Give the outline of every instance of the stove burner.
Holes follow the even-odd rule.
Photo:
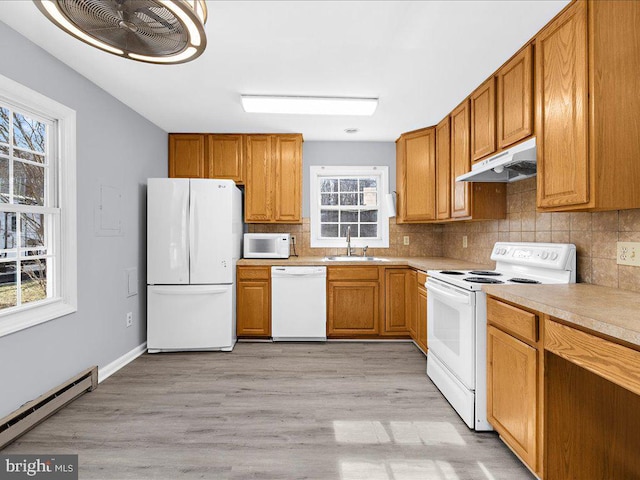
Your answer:
[[[501,284],[505,282],[496,279],[483,277],[469,277],[464,279],[466,281],[471,283],[492,284]]]
[[[463,272],[455,271],[446,270],[444,271],[440,271],[440,273],[450,275],[464,275],[464,273]]]
[[[523,278],[512,278],[508,281],[516,283],[529,284],[540,284],[541,282],[535,280]]]
[[[470,271],[469,273],[474,275],[491,276],[501,276],[502,274],[498,272],[494,271],[482,271],[478,270],[480,271]]]

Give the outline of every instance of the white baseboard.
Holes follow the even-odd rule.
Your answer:
[[[98,383],[100,383],[147,351],[147,342],[145,342],[131,350],[107,365],[98,369]]]

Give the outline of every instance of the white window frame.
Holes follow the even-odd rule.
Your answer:
[[[350,246],[360,248],[367,246],[373,248],[389,248],[389,214],[385,200],[389,190],[388,166],[310,166],[310,243],[312,248],[346,248],[346,240],[344,236],[333,239],[320,238],[320,212],[322,208],[320,201],[319,179],[323,177],[367,176],[378,177],[378,239],[352,237]]]
[[[51,168],[56,169],[57,185],[53,185],[58,201],[54,212],[60,216],[59,229],[52,231],[55,268],[53,291],[53,297],[17,307],[0,310],[0,337],[46,322],[77,311],[77,237],[76,214],[76,112],[65,106],[0,74],[0,99],[26,113],[32,112],[37,116],[51,119],[57,124],[56,135],[51,145],[55,148]],[[24,211],[24,205],[3,204],[3,211]]]

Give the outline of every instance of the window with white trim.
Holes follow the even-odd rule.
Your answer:
[[[0,75],[0,336],[73,312],[77,309],[76,276],[75,175],[75,112],[68,108]]]
[[[389,244],[389,221],[383,200],[388,191],[388,167],[382,166],[362,167],[330,166],[311,166],[310,171],[310,221],[311,247],[346,247],[347,232],[350,231],[352,247],[366,247],[387,248]]]

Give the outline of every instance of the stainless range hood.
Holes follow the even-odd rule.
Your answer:
[[[536,155],[536,141],[535,137],[478,163],[472,166],[472,171],[456,178],[456,182],[486,182],[507,183],[525,179],[536,175],[537,164]]]

